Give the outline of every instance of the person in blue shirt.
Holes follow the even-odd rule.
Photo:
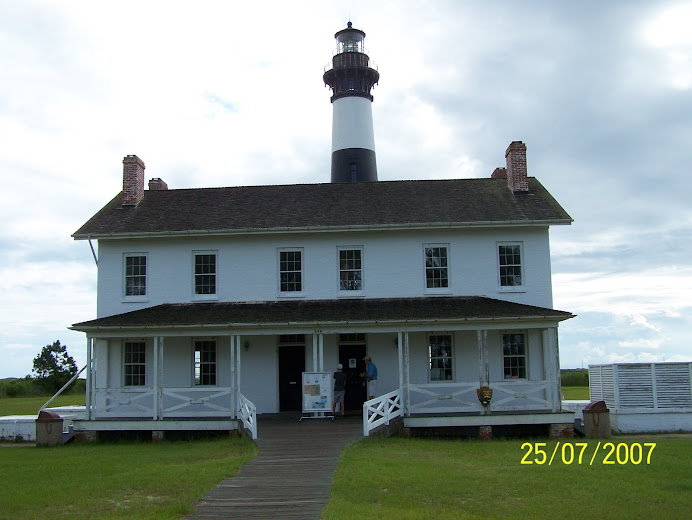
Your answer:
[[[363,359],[366,365],[366,372],[360,374],[360,377],[365,379],[367,383],[367,392],[369,400],[374,398],[377,394],[377,379],[378,377],[377,368],[374,363],[372,363],[370,356],[366,355]]]

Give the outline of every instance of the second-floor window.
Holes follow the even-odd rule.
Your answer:
[[[425,257],[425,267],[426,289],[444,289],[449,287],[448,256],[448,247],[445,245],[427,245],[424,247]]]
[[[302,292],[303,288],[302,271],[302,251],[298,249],[296,250],[285,250],[279,251],[279,288],[281,293]]]
[[[124,259],[125,263],[125,288],[124,295],[127,297],[146,296],[147,292],[147,257],[143,254],[126,254]]]
[[[338,250],[339,258],[339,291],[363,291],[362,268],[362,249],[358,248],[342,248]]]
[[[211,252],[194,253],[194,289],[195,295],[206,296],[217,294],[217,257],[215,253]]]
[[[500,287],[506,288],[509,287],[519,287],[523,286],[522,268],[522,257],[521,244],[498,244],[499,275]]]

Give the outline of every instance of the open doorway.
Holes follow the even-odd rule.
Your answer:
[[[339,361],[343,366],[343,371],[347,376],[345,387],[345,410],[350,411],[362,411],[362,406],[366,399],[366,387],[364,379],[360,378],[359,374],[365,372],[365,365],[363,358],[366,354],[365,334],[341,334],[339,337]]]

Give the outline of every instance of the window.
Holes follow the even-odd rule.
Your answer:
[[[194,344],[194,384],[202,386],[211,385],[216,385],[216,340],[196,340]]]
[[[504,379],[526,379],[526,347],[525,334],[521,333],[506,333],[502,335],[503,341]]]
[[[499,262],[499,275],[501,287],[520,287],[523,285],[521,259],[521,244],[502,244],[498,246]]]
[[[358,168],[356,163],[354,162],[353,162],[349,164],[350,170],[350,178],[351,182],[356,182],[357,180]]]
[[[146,296],[147,256],[138,254],[136,255],[125,255],[125,297],[140,296]]]
[[[430,245],[424,247],[425,253],[425,265],[426,289],[444,289],[449,287],[448,266],[448,249],[446,245]]]
[[[357,291],[362,291],[363,287],[362,274],[362,249],[358,248],[344,248],[338,250],[339,258],[339,290],[352,292]]]
[[[430,370],[430,381],[449,381],[453,380],[452,354],[452,342],[451,335],[429,335],[429,342]]]
[[[210,252],[203,253],[194,253],[194,295],[216,295],[217,290],[216,285],[216,266],[217,262],[216,253]]]
[[[302,250],[286,250],[279,253],[280,292],[302,292]]]
[[[138,342],[125,342],[124,347],[124,386],[145,386],[146,382],[146,345],[144,341]]]

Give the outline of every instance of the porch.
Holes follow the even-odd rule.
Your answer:
[[[512,421],[540,421],[539,416],[560,413],[557,324],[573,316],[569,313],[480,297],[427,297],[383,300],[291,301],[260,303],[215,303],[164,305],[77,324],[73,328],[87,333],[87,387],[86,420],[105,429],[120,423],[154,431],[187,427],[238,429],[243,422],[251,432],[256,415],[300,409],[300,372],[330,372],[341,362],[357,378],[362,356],[367,352],[379,368],[378,393],[382,396],[399,391],[401,412],[409,425],[456,422],[465,424],[499,414],[533,418]],[[286,385],[282,380],[283,360],[293,360],[296,373]],[[299,401],[290,408],[284,401],[287,394],[297,392]],[[493,395],[480,402],[477,392],[481,387]],[[356,408],[363,407],[364,395]]]

